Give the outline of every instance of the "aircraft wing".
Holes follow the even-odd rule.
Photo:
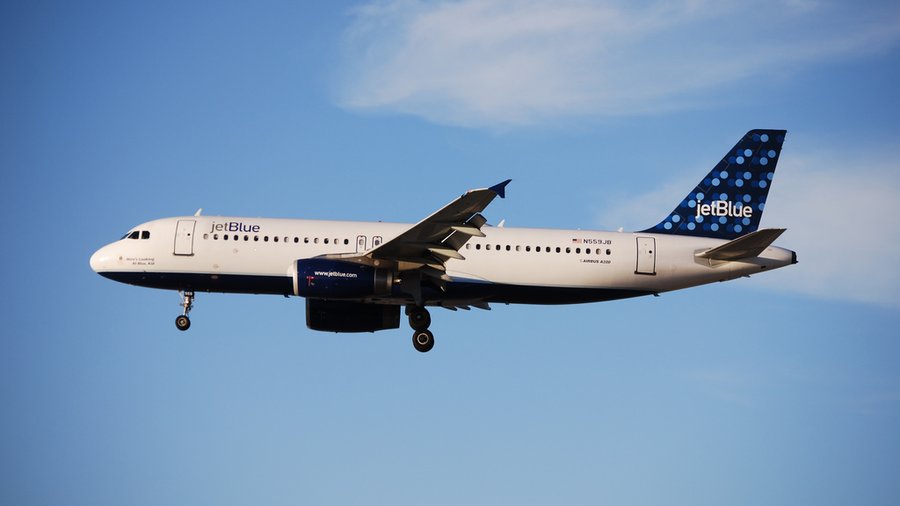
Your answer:
[[[445,273],[444,263],[450,259],[464,259],[459,251],[471,237],[485,237],[481,230],[487,221],[480,213],[498,196],[505,199],[505,188],[511,180],[509,179],[488,188],[471,190],[411,227],[396,237],[364,253],[329,255],[325,257],[376,266],[391,265],[402,271],[419,270],[423,275],[446,281],[451,280]]]
[[[497,196],[505,198],[505,187],[512,180],[507,180],[488,188],[471,190],[416,224],[398,236],[363,254],[374,260],[382,260],[399,263],[405,265],[408,269],[423,268],[426,274],[433,274],[429,269],[436,270],[443,274],[445,262],[450,259],[465,259],[458,251],[472,237],[485,237],[480,230],[487,220],[480,214]]]

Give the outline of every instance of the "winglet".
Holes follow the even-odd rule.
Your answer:
[[[494,192],[501,198],[505,198],[505,187],[511,182],[511,178],[504,181],[489,188],[489,190]]]

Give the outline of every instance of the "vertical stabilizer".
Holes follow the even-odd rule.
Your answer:
[[[662,222],[644,232],[733,239],[757,230],[765,207],[765,203],[786,134],[786,130],[751,130],[732,148],[712,170],[681,202]]]

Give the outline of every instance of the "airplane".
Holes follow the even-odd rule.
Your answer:
[[[399,328],[402,307],[412,329],[414,349],[428,353],[435,342],[428,308],[490,309],[490,304],[568,304],[604,301],[650,295],[739,278],[797,263],[796,252],[771,245],[786,229],[758,229],[786,133],[785,129],[748,131],[703,179],[657,225],[637,232],[520,228],[490,225],[482,213],[497,196],[504,198],[509,179],[488,188],[471,190],[415,224],[208,216],[197,214],[149,221],[132,228],[122,238],[97,250],[90,259],[91,269],[107,278],[132,285],[179,291],[183,310],[174,323],[183,332],[191,326],[189,315],[197,292],[268,294],[305,297],[307,326],[312,330],[338,332],[371,332]]]

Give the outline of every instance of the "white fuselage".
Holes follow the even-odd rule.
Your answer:
[[[548,304],[598,301],[663,292],[741,277],[791,264],[797,259],[792,251],[770,245],[757,257],[728,262],[697,258],[696,254],[727,242],[719,239],[662,234],[494,227],[482,227],[485,237],[472,237],[458,252],[465,258],[446,261],[446,274],[451,279],[443,290],[430,291],[425,303],[437,306],[448,300]],[[297,260],[344,253],[361,253],[392,239],[410,228],[409,224],[204,216],[188,216],[150,221],[136,227],[124,238],[99,249],[91,258],[92,269],[105,276],[131,284],[179,290],[297,295]],[[402,304],[411,302],[404,295],[365,299],[371,302]]]

